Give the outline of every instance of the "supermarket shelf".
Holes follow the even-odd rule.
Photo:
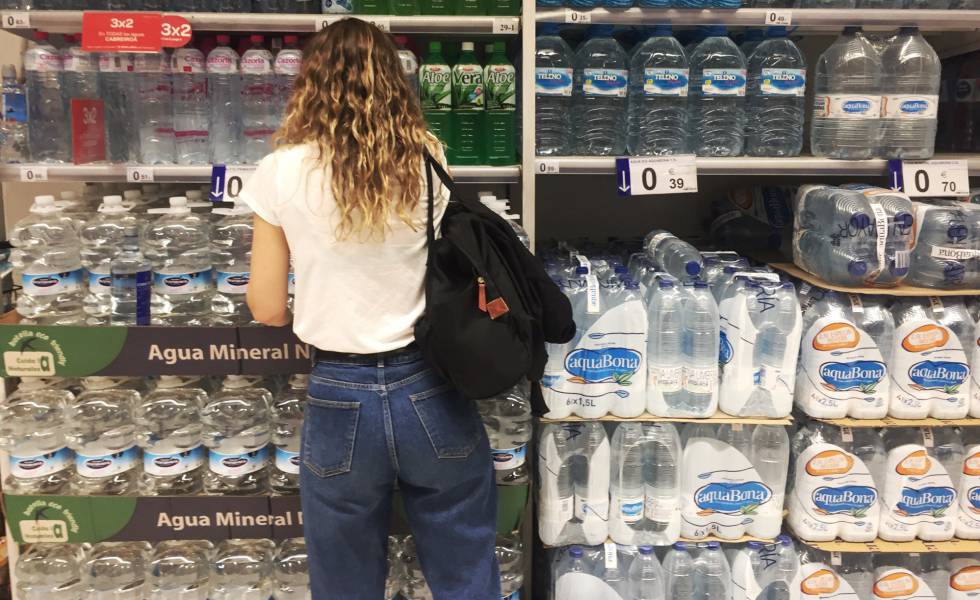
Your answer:
[[[879,539],[872,542],[846,542],[838,540],[827,542],[811,542],[800,540],[805,544],[827,552],[902,553],[973,553],[980,552],[980,540],[970,540],[956,539],[938,542],[930,542],[919,540],[915,540],[907,542],[892,542]]]
[[[348,15],[218,13],[167,13],[181,15],[190,22],[194,31],[246,32],[251,33],[274,32],[313,32],[332,22],[344,18]],[[448,33],[471,34],[518,34],[520,21],[519,17],[495,16],[410,16],[354,15],[374,22],[383,23],[394,33]],[[30,28],[13,31],[22,32],[34,29],[55,33],[76,33],[82,31],[82,11],[29,11]]]
[[[791,276],[802,280],[812,285],[847,293],[875,294],[908,297],[951,296],[980,295],[980,289],[961,289],[945,290],[904,285],[891,288],[853,288],[830,284],[798,267],[794,263],[776,262],[769,262],[770,266]]]
[[[608,415],[594,419],[588,419],[576,416],[558,419],[541,418],[539,422],[544,423],[580,422],[589,421],[630,422],[662,422],[685,423],[726,424],[739,424],[754,425],[758,424],[771,425],[790,425],[793,421],[792,416],[775,419],[731,416],[720,411],[713,416],[706,418],[674,417],[661,417],[646,413],[636,417],[619,417],[612,415]]]
[[[24,168],[39,168],[45,171],[47,181],[119,182],[127,180],[128,169],[138,167],[145,173],[150,171],[154,182],[195,182],[206,183],[211,181],[212,165],[188,166],[152,166],[130,165],[22,165],[13,165],[0,165],[0,182],[24,181],[22,174]],[[457,181],[473,183],[508,183],[520,181],[520,165],[498,167],[490,166],[460,166],[450,167],[450,172]]]
[[[739,175],[748,176],[771,175],[819,176],[836,175],[848,176],[867,175],[885,175],[888,171],[886,159],[876,159],[847,161],[807,156],[789,158],[745,157],[718,158],[714,157],[701,157],[696,159],[698,175]],[[569,156],[565,157],[537,157],[534,173],[545,174],[615,174],[615,157],[595,157]],[[971,175],[980,175],[980,154],[962,155],[936,155],[936,159],[967,159]]]
[[[864,9],[831,10],[823,9],[787,9],[779,12],[791,12],[792,27],[800,29],[836,31],[846,25],[861,25],[868,29],[893,29],[904,24],[916,24],[924,31],[971,31],[980,27],[980,11],[958,10],[886,10]],[[669,22],[673,25],[705,25],[710,24],[757,27],[764,26],[769,9],[759,8],[746,8],[734,10],[716,9],[658,9],[633,7],[625,10],[612,10],[601,8],[584,11],[563,8],[553,9],[537,9],[536,22],[567,23],[638,24],[645,23],[649,24]]]
[[[747,535],[731,539],[718,537],[713,535],[710,535],[705,537],[696,539],[692,538],[680,537],[678,541],[693,544],[697,544],[711,542],[718,542],[726,544],[738,544],[753,541],[768,543],[776,542],[774,538],[764,538]],[[544,548],[554,548],[565,547],[568,545],[554,546],[548,544],[544,544]],[[608,537],[605,543],[616,544],[613,539]]]
[[[814,419],[821,422],[840,427],[859,428],[882,428],[905,427],[957,427],[980,426],[980,418],[946,419],[927,418],[923,419],[899,419],[892,417],[887,417],[883,419],[858,419],[852,418],[830,419]]]

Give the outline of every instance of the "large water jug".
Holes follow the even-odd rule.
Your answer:
[[[589,156],[603,156],[624,154],[626,147],[626,128],[628,99],[629,63],[626,53],[612,35],[612,26],[602,25],[590,28],[587,40],[576,51],[574,61],[573,136],[578,154]]]
[[[706,31],[708,37],[695,48],[690,57],[691,81],[691,130],[693,151],[699,156],[738,156],[742,154],[745,126],[746,60],[734,42],[728,37],[725,26],[711,26]]]
[[[627,144],[629,155],[662,155],[685,154],[690,152],[689,140],[688,87],[690,73],[687,58],[680,43],[671,34],[670,25],[658,25],[653,30],[650,37],[634,49],[630,63],[630,86],[628,135]]]
[[[804,114],[804,99],[806,83],[806,62],[802,53],[793,41],[788,38],[784,27],[771,27],[768,33],[769,39],[760,43],[748,60],[748,93],[746,140],[746,154],[753,156],[769,156],[778,157],[799,155],[802,145]]]

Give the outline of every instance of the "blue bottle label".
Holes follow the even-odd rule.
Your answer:
[[[105,294],[110,293],[112,286],[112,278],[110,273],[106,272],[100,272],[89,270],[88,277],[89,291],[94,294]]]
[[[180,453],[168,454],[157,454],[145,451],[143,457],[144,472],[156,476],[175,476],[190,472],[199,468],[204,465],[205,452],[203,446],[198,446]]]
[[[139,449],[133,446],[112,454],[88,456],[77,452],[75,459],[76,471],[81,477],[100,478],[114,476],[135,468],[138,463]]]
[[[111,284],[114,290],[118,290],[124,294],[135,289],[136,317],[136,326],[150,326],[150,308],[154,274],[150,271],[141,271],[133,274],[117,274],[111,277]]]
[[[509,595],[501,597],[501,600],[520,600],[521,596],[521,594],[519,590],[518,590]]]
[[[590,96],[626,97],[628,88],[628,71],[624,69],[590,68],[585,68],[583,74],[583,91],[585,95]]]
[[[297,452],[292,452],[280,447],[276,447],[275,454],[275,465],[278,470],[285,473],[297,475],[300,473],[300,454]]]
[[[269,451],[268,446],[246,453],[225,454],[212,449],[209,453],[209,469],[216,474],[228,476],[241,476],[258,471],[266,467],[269,461]]]
[[[31,296],[44,296],[70,292],[82,289],[83,269],[77,269],[72,271],[46,274],[22,274],[22,285],[24,293]]]
[[[246,293],[247,288],[250,276],[250,272],[228,272],[216,271],[216,285],[218,293],[227,294],[242,294]]]
[[[801,97],[805,96],[806,76],[806,69],[763,68],[761,72],[760,90],[763,95],[783,95]]]
[[[73,461],[72,451],[67,448],[63,448],[46,454],[31,456],[19,456],[12,454],[9,457],[10,472],[13,477],[21,479],[31,479],[45,477],[69,468]]]
[[[889,94],[882,97],[881,118],[896,119],[933,119],[937,118],[939,95],[903,95]]]
[[[3,120],[23,123],[27,123],[27,111],[26,94],[20,93],[3,93]]]
[[[651,67],[644,69],[644,81],[643,90],[645,96],[677,96],[684,97],[688,96],[689,76],[689,69],[675,68],[657,68]]]
[[[154,290],[158,293],[168,295],[181,295],[205,292],[212,284],[212,273],[211,269],[201,271],[188,273],[154,273]]]
[[[705,68],[702,73],[703,77],[702,92],[705,96],[734,96],[741,97],[745,96],[746,84],[746,69],[718,68]]]
[[[501,471],[514,469],[522,465],[526,462],[526,444],[515,448],[501,449],[492,448],[492,456],[494,468]]]
[[[569,68],[540,67],[536,69],[536,75],[535,90],[537,95],[548,96],[561,96],[568,97],[572,95],[573,87],[573,70]]]
[[[322,14],[347,14],[353,12],[352,3],[348,0],[322,0],[321,9]]]
[[[855,94],[833,94],[829,95],[819,96],[814,97],[814,117],[821,118],[846,119],[879,119],[881,111],[881,97]]]

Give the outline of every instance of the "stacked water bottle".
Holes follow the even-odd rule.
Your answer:
[[[802,150],[807,66],[803,55],[782,27],[770,27],[763,42],[748,34],[741,48],[730,39],[724,26],[700,27],[686,47],[673,37],[669,26],[659,25],[645,31],[646,39],[627,53],[616,38],[613,26],[592,26],[574,53],[559,33],[557,24],[540,27],[536,59],[536,150],[538,155],[664,155],[693,153],[699,156],[797,156]],[[818,59],[810,147],[815,156],[846,159],[884,158],[930,158],[934,151],[940,70],[939,58],[915,27],[904,27],[876,48],[857,27],[849,27]]]

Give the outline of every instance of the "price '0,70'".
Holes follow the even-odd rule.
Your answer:
[[[928,173],[924,170],[915,170],[913,180],[913,184],[916,190],[920,193],[926,193],[930,191],[930,179]],[[941,180],[941,192],[946,193],[955,194],[958,190],[956,181]]]
[[[135,22],[133,18],[110,18],[110,27],[117,29],[131,29],[135,28]]]

